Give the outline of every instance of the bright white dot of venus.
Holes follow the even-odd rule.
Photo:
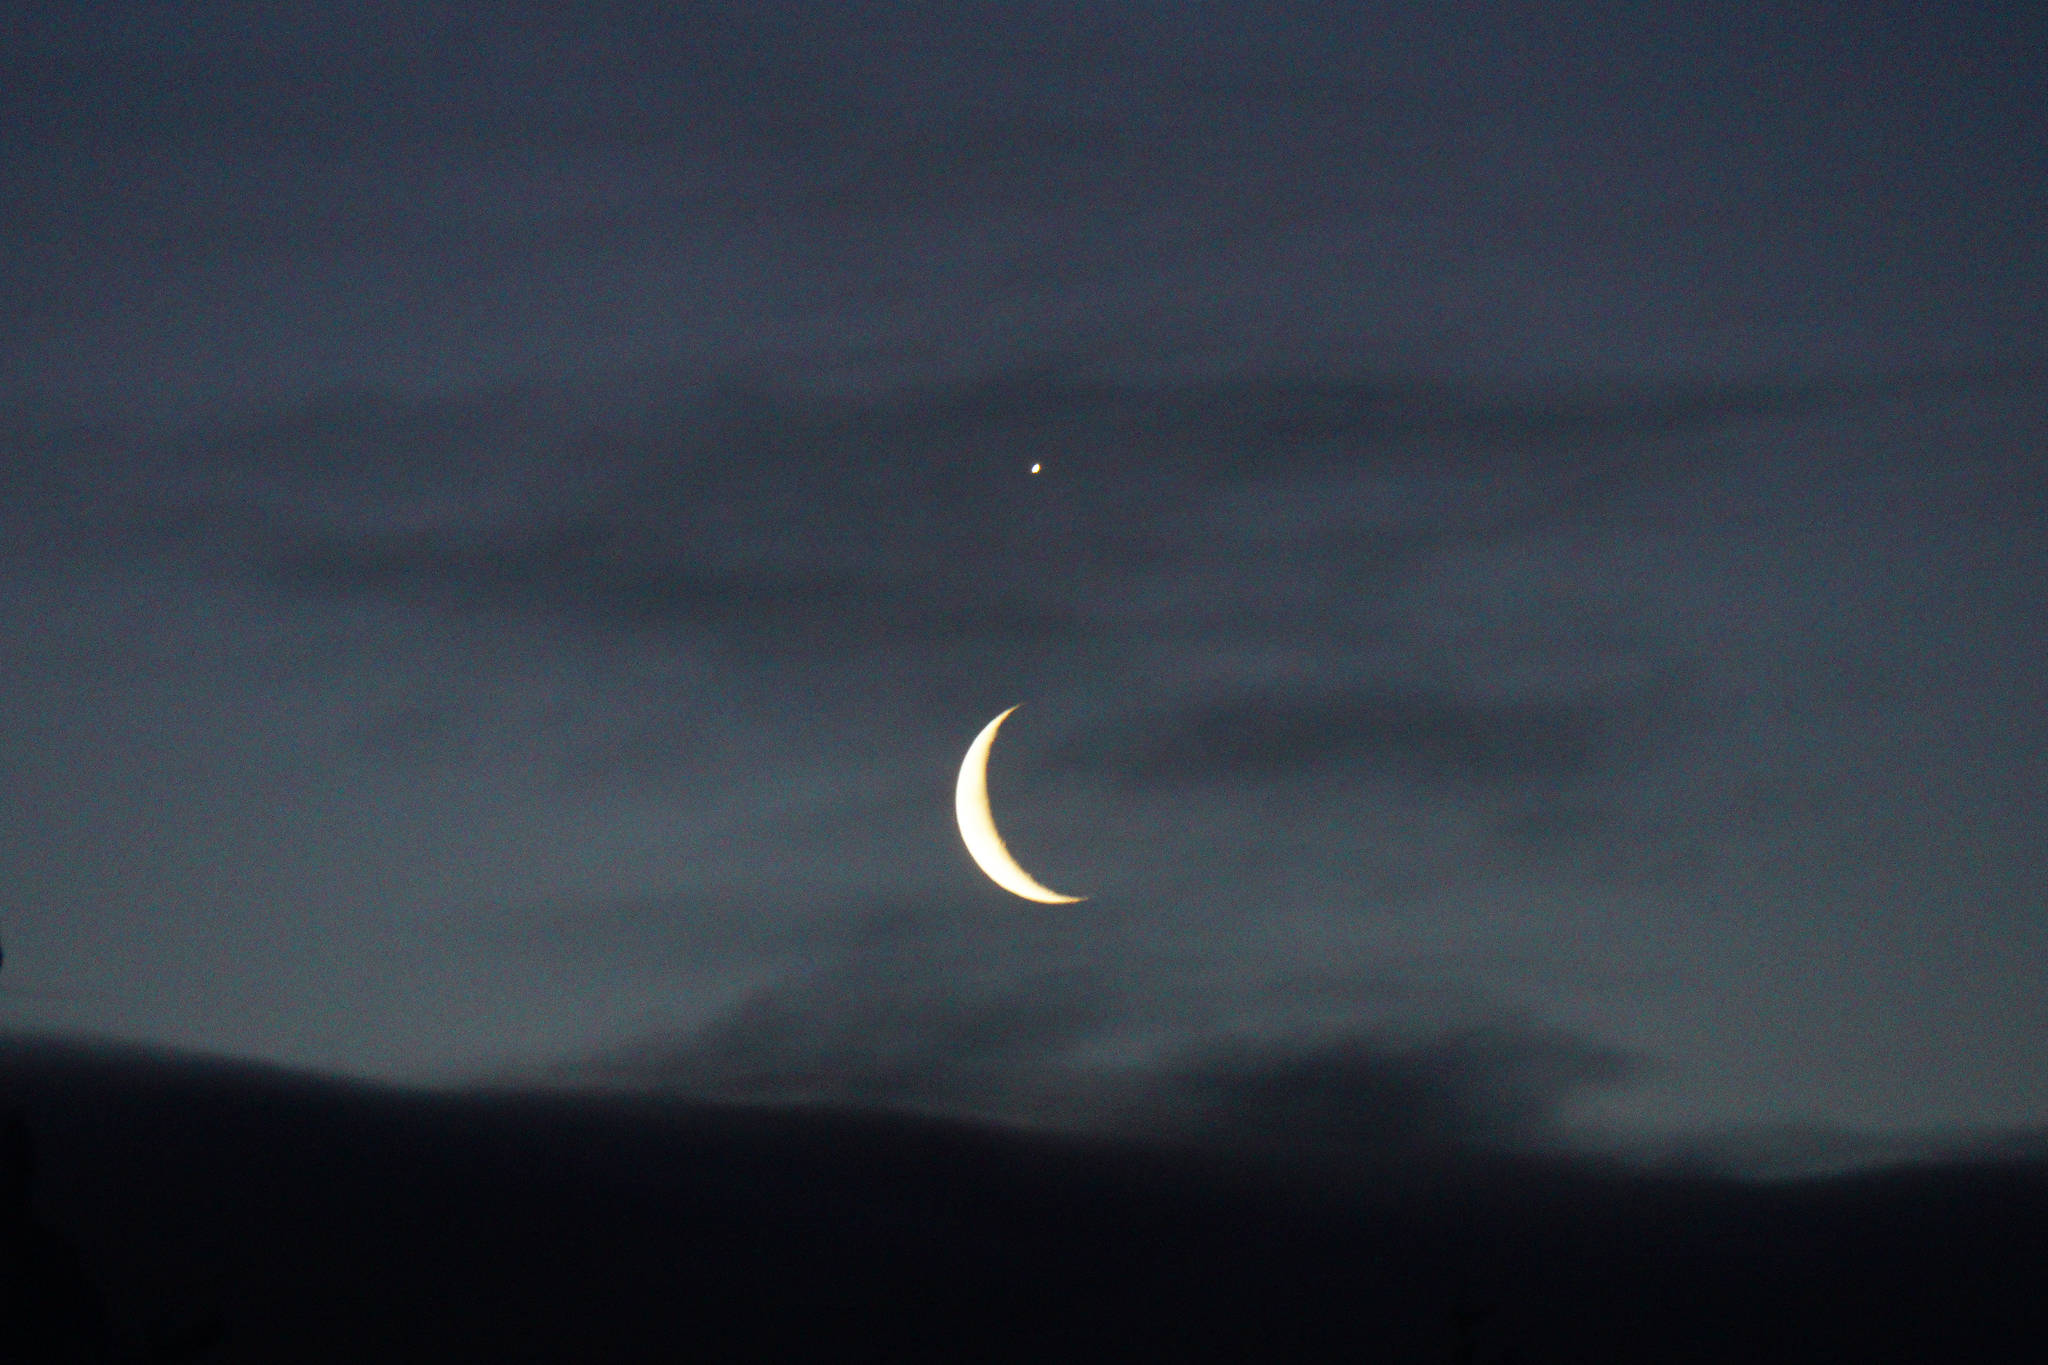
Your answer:
[[[1030,471],[1033,475],[1040,473],[1042,467],[1040,463],[1035,463],[1030,467]]]

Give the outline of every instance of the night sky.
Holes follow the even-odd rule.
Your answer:
[[[1447,1141],[1663,1155],[1773,1172],[2018,1141],[2048,1125],[2048,610],[2048,20],[2026,5],[1147,4],[1100,5],[27,4],[0,20],[0,929],[0,1025],[410,1084],[629,1088],[715,1099],[869,1104],[1093,1133],[1228,1134],[1342,1150]],[[1022,865],[1081,904],[1030,905],[981,877],[953,829],[954,771],[987,719],[1019,703],[993,753],[993,807]]]

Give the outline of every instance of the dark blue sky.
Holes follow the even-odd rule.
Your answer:
[[[865,1098],[1075,1124],[1191,1122],[1165,1075],[1260,1076],[1323,1115],[1384,1105],[1358,1059],[1404,1057],[1485,1082],[1528,1140],[1834,1144],[1848,1152],[2041,1126],[2048,1110],[2048,883],[2042,783],[2048,23],[1986,6],[575,6],[220,6],[28,6],[0,34],[0,598],[10,720],[0,736],[8,1026],[115,1036],[407,1080],[589,1075],[722,1095]],[[950,826],[953,767],[982,723],[1020,701],[995,755],[996,812],[1025,866],[1090,901],[1050,911],[1004,897],[974,872]]]

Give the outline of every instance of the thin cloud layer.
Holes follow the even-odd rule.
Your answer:
[[[1614,708],[1596,701],[1487,700],[1454,695],[1364,688],[1331,694],[1270,693],[1230,698],[1153,720],[1123,751],[1098,760],[1121,778],[1140,785],[1275,780],[1329,768],[1361,770],[1429,783],[1482,787],[1553,781],[1585,775],[1605,758]]]
[[[1559,1141],[1559,1110],[1588,1091],[1622,1085],[1635,1074],[1634,1061],[1613,1049],[1527,1026],[1498,1025],[1423,1039],[1343,1035],[1201,1048],[1161,1079],[1158,1120],[1164,1125],[1215,1142],[1360,1160],[1425,1160],[1543,1147]]]
[[[309,595],[368,597],[410,606],[538,612],[634,627],[673,626],[801,646],[984,639],[1101,641],[1131,629],[1208,629],[1232,612],[1229,592],[1162,610],[1166,580],[1205,581],[1217,550],[1256,555],[1309,590],[1281,612],[1343,628],[1346,590],[1464,548],[1528,534],[1686,468],[1660,444],[1674,432],[1748,420],[1789,400],[1768,389],[1571,401],[1468,396],[1425,384],[1294,379],[1158,384],[1105,381],[1031,370],[845,398],[713,387],[631,418],[583,419],[557,401],[478,397],[441,408],[346,395],[178,445],[178,480],[107,498],[102,515],[202,563]],[[1272,629],[1271,609],[1242,618],[1245,629]],[[1045,479],[1023,477],[1027,458],[1052,465]],[[1264,507],[1297,521],[1283,536]]]
[[[1502,1023],[1421,1033],[1363,1029],[1260,1035],[1173,1027],[1134,1048],[1129,986],[1102,964],[965,974],[899,949],[851,956],[838,970],[768,984],[699,1028],[645,1038],[557,1073],[573,1081],[717,1099],[895,1107],[1342,1160],[1430,1162],[1555,1145],[1561,1107],[1588,1091],[1625,1084],[1636,1070],[1618,1051],[1532,1026]]]

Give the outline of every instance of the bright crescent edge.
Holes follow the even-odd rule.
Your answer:
[[[971,744],[961,766],[956,787],[956,817],[964,844],[978,867],[997,885],[1022,898],[1044,904],[1073,904],[1086,898],[1057,893],[1038,882],[1015,861],[996,828],[988,798],[986,773],[993,742],[1001,723],[1018,708],[1013,706],[990,721]]]

